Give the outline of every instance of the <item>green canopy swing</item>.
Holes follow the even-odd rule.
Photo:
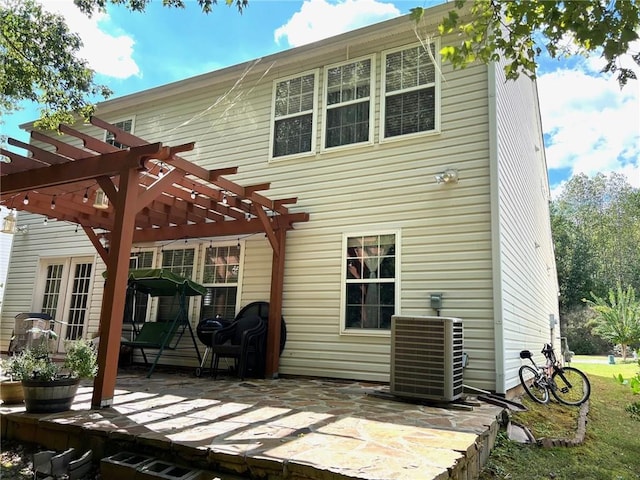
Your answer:
[[[142,354],[146,365],[148,365],[145,349],[158,349],[157,353],[147,375],[147,379],[151,376],[161,356],[165,349],[176,349],[185,331],[189,331],[199,362],[201,364],[201,355],[187,313],[187,297],[204,295],[206,291],[205,287],[189,279],[176,274],[166,269],[136,269],[129,272],[128,287],[131,291],[144,293],[152,297],[172,296],[178,300],[178,310],[172,321],[155,321],[145,322],[139,330],[132,316],[133,308],[130,306],[125,309],[125,320],[133,324],[134,340],[121,340],[121,345],[139,348]],[[133,301],[134,295],[127,296]]]

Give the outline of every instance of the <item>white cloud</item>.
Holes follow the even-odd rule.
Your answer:
[[[549,169],[569,168],[572,175],[583,173],[591,177],[599,172],[606,174],[613,172],[623,173],[632,185],[640,188],[640,83],[632,79],[622,91],[614,78],[600,74],[591,75],[594,62],[571,70],[563,69],[539,76],[538,83],[542,121],[546,137],[546,156]]]
[[[300,10],[293,15],[288,21],[274,32],[274,39],[278,43],[285,38],[289,46],[294,47],[309,43],[336,35],[348,31],[398,16],[401,12],[394,5],[373,0],[340,0],[336,1],[326,0],[305,0]]]
[[[71,31],[79,35],[84,45],[78,53],[78,57],[85,59],[93,70],[100,74],[119,79],[125,79],[133,76],[140,75],[140,69],[132,57],[135,42],[132,37],[124,33],[118,34],[107,33],[102,27],[110,20],[107,13],[96,12],[92,17],[87,17],[73,4],[73,0],[62,0],[48,1],[40,0],[43,7],[48,11],[62,15]]]

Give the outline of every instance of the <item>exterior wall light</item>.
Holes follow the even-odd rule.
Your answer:
[[[10,210],[8,215],[3,219],[3,224],[1,232],[9,234],[15,234],[17,230],[17,225],[16,218],[12,210]]]
[[[103,210],[107,209],[109,204],[108,199],[108,197],[104,191],[100,188],[96,189],[96,194],[95,199],[93,205],[94,208]]]
[[[15,210],[10,210],[9,214],[3,219],[2,229],[0,231],[1,233],[12,234],[19,233],[23,233],[28,231],[28,225],[24,225],[18,226],[17,221],[15,214]]]
[[[457,183],[459,179],[458,171],[452,168],[448,168],[442,172],[435,175],[434,178],[438,184],[443,183],[448,184],[453,183]]]

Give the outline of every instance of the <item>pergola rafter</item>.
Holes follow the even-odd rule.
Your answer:
[[[286,234],[296,223],[309,221],[308,213],[290,212],[288,206],[297,204],[297,198],[270,199],[262,193],[270,189],[270,182],[242,186],[225,177],[237,173],[237,166],[208,170],[177,155],[192,150],[195,144],[191,143],[169,147],[158,142],[150,143],[93,116],[91,124],[110,133],[120,148],[65,125],[59,127],[60,132],[83,142],[81,148],[37,132],[31,132],[32,139],[50,145],[55,152],[10,138],[7,144],[29,151],[29,157],[4,149],[0,151],[10,162],[0,164],[0,203],[9,208],[27,211],[81,226],[110,271],[106,282],[100,321],[99,373],[94,383],[93,407],[110,406],[114,393],[130,252],[134,243],[264,233],[273,250],[270,302],[270,318],[267,343],[267,375],[277,375],[279,359],[279,343],[285,245]],[[98,189],[102,189],[110,201],[105,210],[95,208],[92,201]],[[109,241],[108,249],[99,241],[105,237]]]

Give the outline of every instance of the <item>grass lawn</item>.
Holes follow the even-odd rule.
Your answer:
[[[498,443],[481,475],[480,480],[506,479],[513,480],[640,480],[640,422],[632,418],[625,410],[626,405],[640,401],[640,396],[633,395],[628,385],[621,385],[612,378],[620,374],[627,379],[634,376],[640,368],[637,362],[622,363],[618,357],[615,365],[609,365],[606,357],[577,357],[570,365],[580,369],[588,375],[592,388],[589,407],[586,439],[582,445],[571,448],[553,448],[547,449],[531,445],[522,445],[509,441],[504,434],[500,433]],[[537,438],[544,436],[555,438],[574,438],[578,409],[553,403],[542,405],[529,402],[524,397],[523,402],[529,407],[529,411],[513,415],[514,420],[529,427]]]

